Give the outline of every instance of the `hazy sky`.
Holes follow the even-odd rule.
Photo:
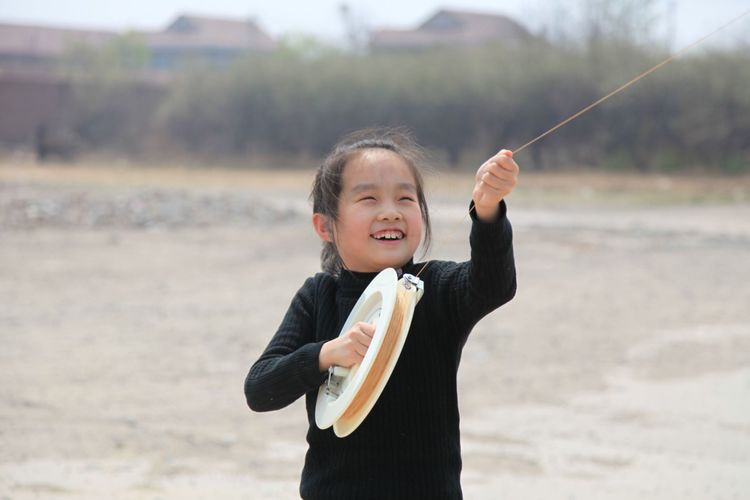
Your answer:
[[[162,29],[177,13],[187,13],[228,17],[253,18],[267,31],[275,35],[292,32],[304,32],[332,39],[340,39],[343,32],[339,9],[342,0],[315,0],[304,2],[297,0],[277,0],[262,2],[244,2],[236,0],[116,0],[0,0],[0,22],[9,22],[122,30],[130,28],[146,30]],[[570,7],[572,13],[581,0],[408,0],[358,0],[347,2],[353,11],[371,27],[411,28],[442,7],[509,14],[534,30],[553,15],[547,6],[557,4]],[[675,6],[675,15],[671,18],[676,45],[684,45],[750,8],[750,0],[656,0],[659,6]],[[719,41],[750,40],[750,21],[749,16],[720,36]]]

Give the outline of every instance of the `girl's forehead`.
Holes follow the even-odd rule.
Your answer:
[[[415,176],[406,160],[397,153],[386,149],[369,149],[361,152],[349,159],[344,169],[343,176],[343,185],[345,189],[352,189],[356,184],[367,183],[380,184],[394,182],[401,184],[406,183],[416,184]]]

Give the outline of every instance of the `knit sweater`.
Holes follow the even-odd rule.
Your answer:
[[[461,463],[457,385],[457,372],[463,347],[472,328],[481,318],[514,297],[516,287],[511,226],[506,217],[506,204],[502,201],[497,218],[491,222],[478,221],[472,210],[471,257],[467,262],[430,261],[420,277],[424,282],[424,295],[416,306],[411,326],[399,359],[381,395],[369,414],[355,431],[345,438],[335,437],[332,428],[321,430],[315,425],[315,406],[318,389],[328,372],[320,372],[318,358],[322,344],[336,337],[358,298],[377,273],[343,272],[337,277],[322,272],[307,279],[295,296],[280,326],[261,356],[252,366],[245,380],[245,393],[248,405],[254,412],[281,409],[305,394],[309,428],[307,434],[308,448],[299,492],[304,499],[461,499],[462,495],[460,481]],[[410,261],[401,271],[415,275],[423,266]]]

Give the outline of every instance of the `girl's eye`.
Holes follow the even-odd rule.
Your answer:
[[[359,201],[371,200],[375,200],[376,199],[372,196],[365,196],[361,198],[360,199]]]
[[[412,197],[406,196],[401,198],[401,201],[408,201],[412,202],[417,201]]]

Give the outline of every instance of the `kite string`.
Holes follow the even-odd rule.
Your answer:
[[[513,154],[517,154],[538,141],[602,103],[617,94],[626,89],[645,77],[669,63],[675,60],[689,50],[702,43],[709,38],[750,14],[750,10],[747,10],[714,30],[698,39],[647,70],[638,75],[629,81],[570,116],[548,130],[526,143],[516,149],[512,150]],[[419,277],[430,261],[426,261],[415,277]],[[474,210],[473,206],[461,220],[461,223]]]
[[[406,292],[398,288],[396,304],[393,315],[389,320],[389,324],[384,339],[382,349],[379,353],[365,382],[341,418],[354,418],[358,412],[362,410],[367,401],[367,397],[379,382],[382,377],[387,363],[394,349],[395,341],[398,337],[397,330],[403,321],[407,305],[404,301]],[[619,87],[611,92],[567,118],[550,129],[525,144],[513,150],[514,155],[518,153],[563,126],[579,117],[608,99],[619,93],[660,68],[674,60],[684,53],[750,13],[750,9],[742,14],[692,43]],[[419,277],[430,261],[426,261],[415,277]],[[460,221],[470,214],[474,207],[472,207]]]
[[[535,138],[512,151],[516,154],[546,136],[573,120],[577,118],[603,102],[624,90],[655,71],[676,59],[689,50],[703,42],[707,39],[748,15],[750,10],[748,10],[690,44],[684,47],[664,60],[650,68],[601,98],[572,115],[545,132]]]

